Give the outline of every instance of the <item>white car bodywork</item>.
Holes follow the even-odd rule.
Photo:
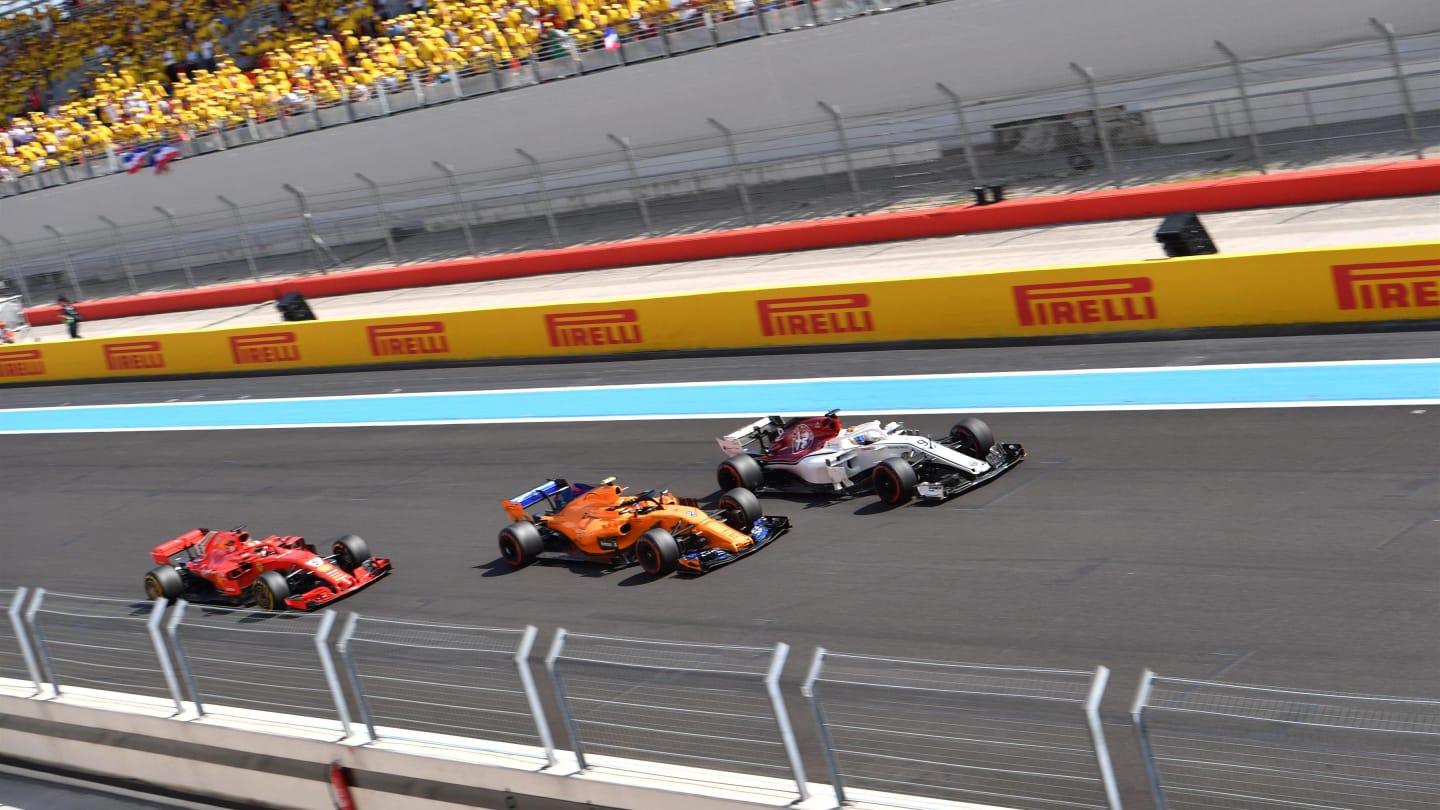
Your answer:
[[[878,465],[885,459],[899,457],[915,463],[923,459],[976,476],[989,472],[993,468],[989,462],[960,453],[933,440],[904,429],[903,423],[891,422],[883,426],[878,419],[843,428],[837,436],[825,442],[823,446],[791,462],[766,460],[766,468],[783,469],[809,484],[830,487],[837,491],[856,486],[853,477]],[[764,428],[773,424],[769,418],[762,418],[716,440],[727,457],[747,453],[746,447]],[[938,482],[920,481],[917,493],[922,498],[945,498],[944,486]]]

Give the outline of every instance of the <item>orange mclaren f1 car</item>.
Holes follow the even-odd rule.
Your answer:
[[[657,576],[676,571],[702,573],[726,564],[766,546],[790,528],[788,517],[764,515],[758,499],[750,491],[738,489],[723,493],[715,510],[702,509],[695,499],[678,497],[665,490],[626,495],[626,488],[615,484],[613,476],[594,486],[553,479],[501,504],[513,522],[499,532],[499,545],[502,556],[512,567],[521,568],[543,557],[590,561],[614,566],[639,564],[646,573]]]
[[[228,532],[197,528],[155,547],[150,554],[159,567],[152,569],[144,578],[145,593],[149,599],[198,599],[239,605],[251,602],[260,610],[312,610],[371,584],[392,571],[390,560],[372,556],[365,541],[356,535],[344,535],[333,541],[331,555],[323,556],[300,536],[271,536],[265,539],[253,538],[242,526]]]

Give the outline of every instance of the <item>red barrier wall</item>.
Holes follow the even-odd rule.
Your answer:
[[[741,255],[779,252],[1048,225],[1160,216],[1183,211],[1207,212],[1425,194],[1440,191],[1440,159],[1432,159],[1233,178],[1015,200],[984,206],[969,205],[765,226],[744,229],[406,266],[353,271],[270,282],[240,284],[83,302],[86,319],[102,319],[265,303],[293,290],[314,298],[392,289]],[[25,311],[32,325],[58,324],[58,308],[46,305]]]

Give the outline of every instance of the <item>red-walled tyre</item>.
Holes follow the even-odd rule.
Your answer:
[[[640,536],[636,543],[636,558],[645,572],[653,576],[662,576],[676,570],[679,557],[679,547],[673,536],[665,529],[651,529]]]
[[[911,500],[916,493],[918,485],[918,475],[912,466],[904,459],[890,458],[881,462],[873,471],[872,478],[875,491],[880,500],[890,506],[899,506]]]
[[[525,567],[536,561],[543,550],[543,540],[536,526],[528,522],[515,522],[501,530],[499,536],[499,547],[503,559],[513,568]]]

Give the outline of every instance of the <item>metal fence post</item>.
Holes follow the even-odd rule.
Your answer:
[[[131,293],[139,293],[138,285],[128,259],[128,249],[121,227],[107,216],[99,214],[98,218],[112,229],[118,246],[122,271],[127,278]]]
[[[432,161],[432,165],[446,176],[457,212],[461,217],[461,223],[470,256],[479,255],[471,228],[469,211],[465,206],[456,174],[452,167],[439,161]]]
[[[349,647],[360,617],[358,613],[350,612],[336,643],[336,651],[344,665],[346,676],[356,701],[356,707],[368,737],[368,741],[375,741],[377,737],[368,701],[359,677],[359,673]]]
[[[7,612],[11,624],[16,634],[18,644],[23,658],[37,693],[43,692],[41,668],[34,649],[30,641],[30,635],[22,616],[22,612],[26,598],[29,592],[26,587],[18,587]]]
[[[447,74],[448,78],[452,85],[454,100],[461,100],[465,99],[461,85],[459,72],[456,68],[452,67]]]
[[[1093,71],[1074,62],[1070,62],[1070,68],[1080,76],[1086,85],[1091,107],[1094,124],[1104,160],[1113,185],[1120,187],[1119,178],[1112,147],[1109,140],[1108,131],[1105,125]]]
[[[538,186],[548,228],[550,232],[552,244],[558,245],[560,240],[558,226],[539,161],[523,148],[517,148],[516,152],[530,163]]]
[[[162,596],[153,601],[151,615],[146,622],[146,629],[154,647],[167,686],[175,703],[177,714],[183,714],[185,710],[183,696],[180,685],[176,677],[160,626],[165,615],[167,600]]]
[[[242,213],[238,205],[223,195],[217,195],[217,199],[231,209],[232,215],[236,221],[237,235],[240,241],[242,252],[249,268],[253,279],[259,282],[260,276],[253,248]]]
[[[29,606],[23,613],[23,624],[33,642],[33,655],[38,677],[37,683],[42,694],[47,694],[45,686],[48,687],[48,697],[58,696],[59,691],[56,675],[46,647],[43,634],[40,630],[36,618],[46,592],[45,588],[36,588]]]
[[[387,222],[387,216],[384,206],[384,202],[377,183],[358,171],[354,176],[369,187],[376,211],[375,219],[377,226],[381,231],[389,254],[393,263],[400,264],[398,252],[393,236]]]
[[[560,710],[563,722],[571,741],[572,749],[579,768],[584,771],[588,766],[584,757],[583,744],[579,734],[562,680],[557,672],[557,661],[563,651],[567,630],[559,628],[545,659],[545,665],[557,697],[557,704]]]
[[[791,770],[797,786],[799,797],[802,802],[808,800],[809,792],[803,763],[779,686],[779,681],[789,650],[789,645],[781,642],[776,644],[774,656],[764,682],[777,723],[782,743],[787,754]]]
[[[422,108],[427,106],[428,102],[422,85],[419,79],[418,71],[408,74],[413,92],[417,100],[417,104]]]
[[[350,715],[347,702],[328,645],[329,634],[335,623],[337,615],[333,610],[325,610],[322,614],[319,627],[316,632],[314,642],[320,661],[324,677],[333,698],[343,733],[347,738],[351,733]]]
[[[822,647],[817,647],[811,665],[801,686],[801,694],[809,701],[817,727],[817,732],[826,764],[831,776],[831,783],[838,804],[843,805],[847,802],[844,790],[842,775],[836,755],[815,684],[823,667],[826,649]]]
[[[640,179],[629,140],[611,133],[607,133],[607,138],[617,145],[621,149],[627,164],[632,181],[635,185],[631,188],[640,211],[646,234],[652,234],[654,230],[649,211],[647,202],[639,187]]]
[[[1113,769],[1099,714],[1099,708],[1109,676],[1109,669],[1103,666],[1097,666],[1084,707],[1086,720],[1096,757],[1099,774],[1110,810],[1123,810]]]
[[[1132,724],[1136,734],[1155,810],[1167,810],[1167,804],[1160,783],[1158,770],[1155,763],[1153,751],[1145,725],[1145,711],[1153,688],[1154,672],[1146,668],[1142,674],[1131,709]]]
[[[320,271],[323,275],[328,273],[325,266],[326,259],[337,266],[339,262],[317,233],[313,223],[313,218],[303,189],[287,183],[282,185],[283,189],[295,197],[301,213],[302,224],[314,252],[320,265]]]
[[[62,263],[68,276],[75,296],[80,299],[84,298],[83,291],[79,282],[74,265],[70,256],[66,239],[63,231],[55,226],[46,224],[44,228],[54,235],[59,243]]]
[[[165,207],[156,205],[153,209],[162,214],[168,220],[172,236],[171,243],[177,260],[180,264],[190,287],[194,289],[197,285],[186,253],[182,251],[180,233],[175,215],[173,211]]]
[[[1217,49],[1230,61],[1241,100],[1249,131],[1248,137],[1258,172],[1262,174],[1267,174],[1263,152],[1259,137],[1254,114],[1247,86],[1240,61],[1237,55],[1221,41],[1217,40],[1214,43]]]
[[[188,604],[186,600],[178,599],[165,626],[165,632],[176,663],[179,668],[182,682],[197,716],[203,716],[205,712],[202,700],[181,641],[178,634],[178,629],[183,619],[184,612]]]
[[[374,88],[375,94],[380,108],[382,117],[388,117],[391,113],[388,98],[388,92],[384,85],[383,80],[376,80]]]
[[[977,185],[985,185],[985,181],[981,172],[962,102],[958,95],[944,84],[937,82],[936,87],[950,99],[955,111],[961,139],[962,147],[971,176],[972,182]]]
[[[816,102],[832,119],[840,142],[846,165],[846,170],[855,203],[858,207],[861,203],[861,191],[848,141],[846,131],[840,113],[837,108],[824,101]]]
[[[0,236],[0,241],[6,246],[10,259],[9,263],[11,275],[15,280],[22,296],[26,299],[30,298],[28,287],[24,274],[19,271],[17,253],[16,248],[13,242],[4,236]]]
[[[323,130],[324,125],[317,98],[313,96],[309,96],[310,112],[314,121],[314,127],[316,131]]]
[[[513,658],[516,664],[519,677],[541,742],[544,749],[548,766],[554,766],[557,762],[554,749],[554,744],[536,686],[529,665],[529,659],[539,630],[534,625],[527,625]]]
[[[1368,21],[1385,39],[1404,106],[1404,119],[1407,131],[1413,145],[1417,159],[1425,158],[1423,146],[1417,129],[1414,102],[1398,49],[1393,25],[1381,22],[1372,16]]]
[[[725,141],[732,168],[735,174],[737,187],[747,222],[754,225],[755,219],[753,209],[743,171],[740,166],[737,149],[735,145],[732,131],[713,117],[709,117],[706,121],[720,131]]]

